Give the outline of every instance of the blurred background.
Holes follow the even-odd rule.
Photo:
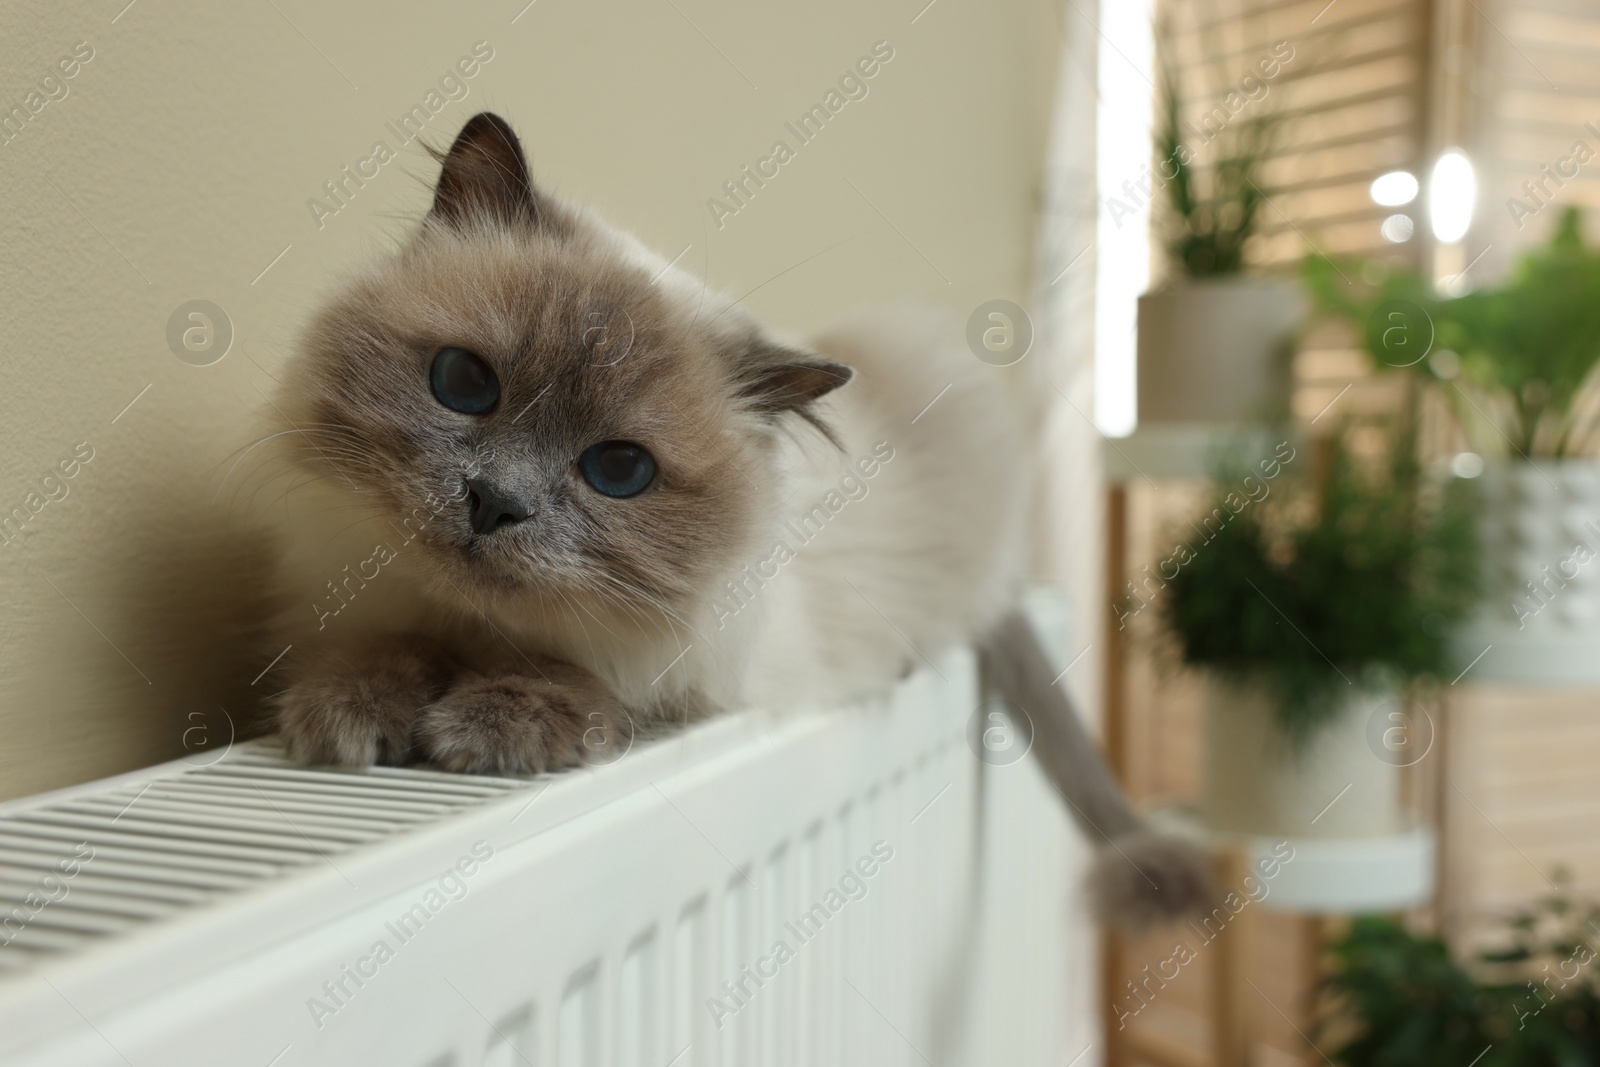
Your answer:
[[[143,766],[258,730],[259,678],[274,656],[252,633],[268,562],[231,477],[252,441],[298,329],[328,286],[372,252],[393,246],[426,210],[434,169],[421,144],[445,145],[476,110],[501,112],[523,135],[539,183],[590,206],[783,328],[804,333],[865,302],[912,294],[960,309],[1054,460],[1040,502],[1036,575],[1070,590],[1074,620],[1064,683],[1099,720],[1108,755],[1144,808],[1211,841],[1236,905],[1202,923],[1099,946],[1099,1055],[1112,1064],[1600,1062],[1588,902],[1600,888],[1595,700],[1600,673],[1600,492],[1593,367],[1600,358],[1600,264],[1583,213],[1600,195],[1600,9],[1559,0],[1011,0],[750,7],[688,0],[323,6],[280,0],[238,7],[117,0],[0,12],[0,180],[10,195],[0,259],[8,388],[0,391],[6,469],[0,483],[0,800]],[[764,186],[733,186],[868,54],[881,66]]]
[[[1268,838],[1290,842],[1296,857],[1272,877],[1256,865],[1231,934],[1192,927],[1129,944],[1110,939],[1106,958],[1112,1062],[1594,1063],[1600,1055],[1593,977],[1597,724],[1596,497],[1594,367],[1600,351],[1595,250],[1584,232],[1595,194],[1597,13],[1591,5],[1533,2],[1155,4],[1105,14],[1100,78],[1096,421],[1107,437],[1107,739],[1114,757],[1148,808],[1185,807],[1247,879]]]

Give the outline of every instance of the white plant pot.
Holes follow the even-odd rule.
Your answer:
[[[1479,518],[1485,596],[1475,616],[1454,638],[1455,653],[1463,665],[1471,664],[1468,679],[1539,685],[1585,685],[1600,682],[1600,464],[1591,458],[1495,463],[1480,476],[1482,506]]]
[[[1208,829],[1222,833],[1291,838],[1375,837],[1400,833],[1405,827],[1400,806],[1400,764],[1406,761],[1381,754],[1382,745],[1369,740],[1369,733],[1381,738],[1384,729],[1371,730],[1375,717],[1388,725],[1385,709],[1400,710],[1401,702],[1391,691],[1354,687],[1340,714],[1296,745],[1279,727],[1273,698],[1262,685],[1239,685],[1214,677],[1208,681],[1205,732],[1205,789],[1203,816]]]
[[[1140,296],[1138,307],[1138,417],[1141,422],[1233,422],[1262,419],[1288,412],[1293,335],[1306,314],[1307,300],[1299,285],[1289,280],[1236,277],[1190,280]]]

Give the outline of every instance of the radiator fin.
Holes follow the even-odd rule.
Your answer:
[[[77,951],[132,929],[173,916],[391,835],[529,787],[534,780],[453,775],[425,768],[313,769],[289,762],[275,738],[237,744],[222,758],[205,764],[175,765],[137,784],[119,780],[98,791],[72,791],[61,799],[6,806],[0,813],[0,976],[15,974],[46,957]]]

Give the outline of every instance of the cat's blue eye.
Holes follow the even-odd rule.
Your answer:
[[[455,411],[476,415],[486,413],[493,409],[499,398],[500,386],[493,369],[481,358],[468,350],[457,347],[447,347],[439,350],[434,358],[430,372],[430,382],[433,393],[440,403]]]
[[[650,453],[641,446],[631,442],[614,440],[597,443],[585,450],[579,458],[578,466],[586,482],[597,491],[610,497],[623,498],[635,496],[649,486],[656,474],[656,464]]]

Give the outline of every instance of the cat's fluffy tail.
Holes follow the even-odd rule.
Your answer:
[[[1031,726],[1033,752],[1065,800],[1084,835],[1100,843],[1086,888],[1099,921],[1135,930],[1206,909],[1214,895],[1208,860],[1200,847],[1186,840],[1153,831],[1136,815],[1061,686],[1055,685],[1050,662],[1028,618],[1016,610],[1001,620],[982,645],[990,681],[1011,706],[1025,713],[1028,723],[1017,723],[1024,731]]]

